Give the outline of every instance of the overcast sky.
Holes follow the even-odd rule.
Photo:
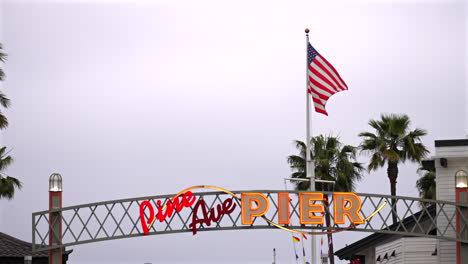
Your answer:
[[[209,184],[233,190],[268,189],[284,189],[283,178],[291,174],[285,157],[296,152],[291,141],[305,138],[305,27],[309,27],[311,44],[336,67],[350,90],[334,95],[327,103],[328,117],[313,114],[313,135],[326,134],[339,135],[343,143],[359,145],[358,133],[369,129],[367,122],[383,113],[407,113],[412,121],[412,126],[427,129],[428,135],[422,140],[434,154],[434,140],[464,138],[468,134],[467,49],[467,2],[461,1],[309,1],[0,1],[0,38],[9,59],[3,66],[8,78],[0,87],[12,99],[12,106],[6,112],[11,125],[2,134],[2,142],[11,149],[15,162],[6,172],[24,182],[24,187],[12,201],[0,200],[0,231],[31,241],[31,213],[48,208],[48,176],[56,171],[63,175],[64,206],[115,199],[174,193],[192,185]],[[129,263],[206,263],[210,261],[240,263],[267,263],[272,261],[272,248],[278,248],[279,263],[294,263],[290,234],[279,230],[263,231],[200,232],[197,236],[182,234],[127,239],[76,246],[70,258],[72,264],[123,261]],[[371,193],[390,193],[385,168],[364,176],[356,191]],[[417,164],[400,166],[397,194],[416,197]],[[335,237],[335,250],[368,234],[346,232]],[[263,240],[254,247],[248,241]]]

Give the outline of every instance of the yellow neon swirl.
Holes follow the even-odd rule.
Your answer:
[[[367,221],[376,214],[382,209],[383,209],[383,208],[387,203],[385,200],[384,203],[382,205],[381,204],[379,208],[365,219],[365,221]]]
[[[353,224],[348,227],[339,230],[324,232],[308,232],[291,229],[287,228],[275,223],[268,219],[264,216],[262,218],[272,225],[283,230],[296,233],[305,234],[312,234],[317,235],[335,233],[341,232],[355,227],[361,224]],[[203,188],[208,189],[212,189],[221,191],[229,194],[239,200],[241,199],[238,196],[230,191],[220,187],[205,185],[200,185],[196,186],[192,186],[181,191],[171,198],[171,201],[174,201],[178,197],[182,195],[186,192],[195,189]],[[379,207],[379,208],[367,217],[364,221],[367,221],[380,211],[388,203],[384,201]],[[148,226],[148,230],[150,230],[154,223],[157,217],[154,217],[152,223]],[[166,209],[167,203],[163,206],[162,210]]]

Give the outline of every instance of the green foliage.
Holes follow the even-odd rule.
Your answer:
[[[370,171],[383,167],[389,162],[393,162],[397,164],[409,160],[413,162],[419,162],[427,155],[428,151],[426,147],[421,142],[421,137],[427,134],[425,130],[417,128],[413,131],[409,131],[410,120],[407,115],[387,114],[381,114],[381,120],[370,120],[368,124],[374,129],[374,133],[370,132],[363,132],[358,135],[363,138],[363,140],[360,147],[364,153],[370,154],[371,158],[368,167]]]
[[[436,198],[436,175],[435,171],[427,170],[423,169],[425,168],[421,168],[417,171],[423,172],[423,175],[417,180],[416,184],[417,190],[418,188],[420,198],[427,199],[431,199],[435,200]]]
[[[311,157],[315,166],[315,177],[318,179],[335,181],[335,185],[320,183],[316,183],[316,190],[321,191],[326,191],[331,190],[335,191],[350,192],[354,191],[356,182],[361,179],[361,173],[363,169],[362,165],[356,161],[357,148],[350,145],[344,145],[339,141],[338,137],[320,135],[311,139]],[[298,155],[292,155],[287,157],[287,161],[293,171],[291,178],[306,178],[307,173],[306,168],[306,154],[307,148],[305,143],[301,141],[295,141],[296,148],[300,151]],[[330,264],[334,264],[333,245],[332,233],[327,233],[329,243],[328,245],[330,254],[329,258]],[[329,211],[328,197],[325,195],[324,207],[326,212],[325,217],[326,226],[331,226],[331,221]],[[309,181],[296,183],[296,190],[309,190],[310,182]]]
[[[5,108],[9,107],[10,103],[10,101],[3,92],[0,91],[0,105],[1,105]],[[0,129],[3,129],[7,127],[8,125],[8,121],[5,115],[0,111]],[[5,62],[7,55],[2,51],[3,47],[2,44],[0,44],[0,62]],[[0,81],[4,80],[5,74],[1,67],[0,70]]]
[[[6,151],[6,147],[2,147],[0,150],[0,198],[12,199],[14,197],[15,189],[19,189],[22,187],[22,183],[17,179],[13,177],[7,176],[4,172],[8,166],[12,164],[13,159]],[[4,108],[8,108],[10,105],[10,101],[3,92],[0,91],[0,103]],[[0,129],[5,129],[8,125],[8,121],[5,115],[0,111]],[[7,55],[2,51],[3,47],[0,43],[0,62],[5,62]],[[0,81],[4,80],[5,75],[3,70],[0,67]]]
[[[336,181],[334,188],[335,191],[342,191],[349,192],[354,191],[356,182],[361,179],[361,175],[363,168],[361,164],[356,161],[357,148],[350,145],[344,145],[340,142],[338,137],[320,135],[311,139],[311,158],[314,162],[315,166],[315,177],[318,179]],[[300,151],[298,155],[292,155],[287,157],[287,161],[293,171],[291,178],[306,178],[306,144],[301,141],[295,141],[296,148]],[[310,182],[301,182],[296,184],[296,190],[309,190]],[[329,190],[322,183],[316,183],[316,190],[326,189],[322,191]]]
[[[417,128],[412,131],[409,130],[410,120],[408,116],[403,114],[382,114],[380,120],[371,120],[367,123],[374,129],[374,133],[370,132],[362,132],[359,135],[363,140],[360,146],[361,150],[371,156],[368,168],[369,171],[376,170],[387,165],[387,173],[390,183],[390,192],[392,196],[396,196],[396,184],[398,176],[398,164],[407,160],[418,163],[427,155],[428,151],[426,147],[421,142],[421,137],[427,134],[425,130]],[[392,198],[392,206],[396,208],[392,212],[393,223],[397,223],[396,200]]]
[[[2,147],[1,149],[0,147],[0,199],[2,198],[11,199],[13,198],[15,193],[15,189],[21,189],[22,185],[20,181],[17,179],[4,174],[4,170],[10,165],[12,164],[13,160],[13,159],[6,151],[6,147]]]
[[[3,64],[6,60],[7,55],[2,51],[3,47],[1,43],[0,44],[0,62],[3,62]],[[5,76],[4,72],[0,67],[0,81],[3,81]]]

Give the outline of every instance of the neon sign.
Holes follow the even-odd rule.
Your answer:
[[[227,190],[218,187],[210,186],[195,186],[186,189],[178,193],[164,205],[158,200],[156,204],[157,213],[151,201],[143,201],[140,205],[140,221],[144,235],[148,235],[155,221],[163,222],[169,217],[173,216],[174,212],[180,212],[185,208],[192,210],[192,221],[189,225],[194,235],[197,234],[198,226],[202,224],[208,226],[219,221],[224,215],[228,215],[235,211],[239,203],[241,210],[241,221],[243,225],[251,225],[256,217],[263,217],[268,212],[270,205],[269,199],[263,193],[242,193],[241,197]],[[360,199],[355,193],[337,192],[332,195],[334,200],[333,207],[333,216],[335,224],[345,224],[347,219],[351,226],[336,231],[320,232],[314,232],[314,234],[334,233],[349,229],[363,223],[372,217],[386,205],[386,201],[374,212],[364,220],[360,212],[362,204]],[[298,194],[299,204],[299,219],[301,224],[322,225],[324,221],[325,208],[322,202],[325,201],[323,193],[313,192],[303,192]],[[311,234],[308,232],[290,229],[281,225],[286,225],[290,224],[290,203],[291,199],[288,193],[277,193],[278,209],[278,223],[275,223],[268,219],[264,218],[267,222],[274,226],[288,231],[298,233]],[[219,190],[231,195],[233,198],[228,198],[208,210],[205,201],[196,197],[191,191],[191,189],[206,188]],[[147,210],[150,216],[146,217]]]

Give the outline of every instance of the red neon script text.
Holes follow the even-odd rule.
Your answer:
[[[197,224],[202,223],[206,225],[206,226],[210,226],[212,222],[218,222],[224,214],[229,214],[233,212],[236,207],[236,205],[231,198],[227,198],[221,205],[219,203],[216,207],[217,211],[217,215],[215,212],[215,207],[211,208],[208,213],[206,204],[203,199],[199,199],[196,204],[193,210],[192,218],[192,222],[189,226],[192,230],[194,236],[197,232]],[[203,217],[199,219],[197,216],[199,208],[201,208]]]
[[[155,217],[154,208],[150,201],[143,201],[140,205],[140,219],[143,231],[145,235],[149,234],[149,225],[154,222],[155,218],[161,222],[162,222],[168,217],[172,217],[174,210],[180,212],[183,208],[192,206],[195,202],[196,198],[191,191],[183,193],[181,201],[178,196],[174,200],[170,200],[167,202],[165,208],[160,200],[157,201],[157,209],[158,211]],[[145,210],[147,207],[149,210],[149,216],[146,220],[145,214]]]

